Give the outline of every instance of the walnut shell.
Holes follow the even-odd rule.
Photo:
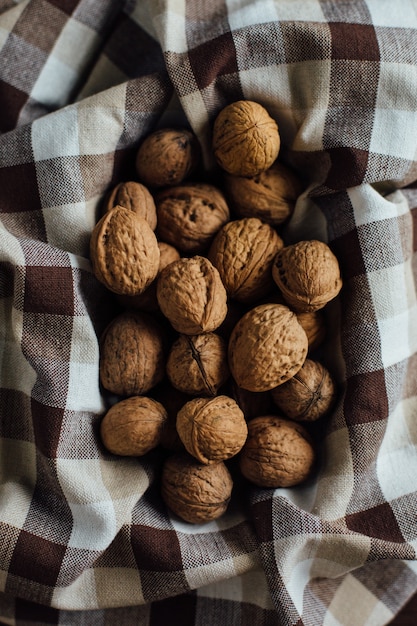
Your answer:
[[[155,199],[158,221],[157,236],[178,248],[182,252],[189,255],[204,252],[208,247],[216,233],[230,218],[229,208],[222,192],[213,185],[204,183],[190,183],[164,189],[155,195]]]
[[[248,435],[247,440],[239,456],[239,465],[242,475],[257,486],[264,488],[292,487],[306,480],[310,475],[314,465],[316,454],[310,438],[306,430],[299,424],[274,416],[269,415],[256,417],[248,423]]]
[[[225,513],[229,504],[233,487],[233,481],[231,475],[224,462],[207,465],[201,464],[192,457],[185,453],[176,453],[166,459],[162,469],[161,486],[161,494],[165,503],[170,510],[185,521],[194,524],[208,522],[218,518]]]
[[[312,352],[318,348],[324,342],[327,332],[325,318],[321,309],[316,311],[310,311],[297,313],[298,321],[305,331],[307,335],[309,347],[309,352]]]
[[[336,385],[328,369],[318,361],[306,359],[299,371],[288,381],[276,388],[271,390],[272,399],[279,409],[289,418],[299,421],[314,421],[328,414],[334,404],[336,397]]]
[[[139,147],[136,155],[135,166],[138,177],[141,182],[151,188],[158,188],[166,186],[180,184],[195,171],[199,161],[200,152],[198,143],[195,135],[187,129],[162,128],[153,132],[145,138]]]
[[[167,414],[162,404],[150,398],[143,396],[133,396],[115,403],[107,412],[100,423],[100,433],[103,444],[107,450],[114,454],[124,456],[142,456],[159,445],[164,425],[167,418]]]
[[[280,147],[280,137],[277,124],[261,104],[247,100],[242,100],[231,103],[221,110],[214,121],[212,141],[213,152],[219,166],[228,173],[240,176],[255,176],[270,167],[277,158]]]
[[[225,174],[224,179],[226,195],[237,217],[256,217],[269,224],[277,226],[288,220],[294,210],[296,201],[302,191],[303,187],[300,179],[292,170],[280,162],[276,160],[270,168],[254,177],[247,177]]]
[[[141,395],[147,392],[163,379],[165,372],[165,360],[166,356],[165,341],[165,334],[160,324],[146,313],[127,311],[120,314],[108,325],[100,339],[100,362],[99,369],[100,381],[104,388],[115,394],[124,396]]]
[[[126,181],[118,184],[112,189],[107,199],[105,210],[107,211],[118,205],[131,210],[139,216],[147,221],[152,230],[155,230],[157,222],[156,206],[152,195],[148,189],[140,183],[135,181]]]
[[[162,312],[177,332],[192,335],[214,331],[225,319],[227,311],[227,295],[217,270],[207,258],[198,255],[188,258],[182,258],[170,264],[159,275],[157,283],[157,296],[159,305]]]
[[[118,302],[124,307],[147,312],[155,312],[159,310],[159,305],[157,300],[156,289],[157,284],[156,279],[162,270],[170,263],[180,258],[180,254],[176,248],[165,242],[158,241],[158,246],[160,253],[159,267],[156,278],[152,282],[143,292],[134,296],[122,295],[118,295],[117,298]]]
[[[104,214],[93,229],[90,241],[90,255],[94,276],[111,291],[117,294],[135,295],[142,292],[149,286],[156,276],[158,271],[160,255],[156,236],[146,220],[140,217],[130,210],[120,206],[116,206]]]
[[[285,247],[278,252],[272,267],[272,276],[281,291],[284,298],[293,309],[298,312],[319,310],[338,295],[342,287],[342,280],[338,260],[327,244],[317,240],[304,240]]]
[[[243,446],[247,436],[247,425],[242,411],[233,399],[224,395],[220,395],[213,398],[195,398],[186,403],[177,414],[177,431],[187,451],[201,463],[206,464],[215,463],[229,459],[237,454]]]
[[[227,359],[227,345],[225,340],[214,332],[195,335],[180,335],[172,345],[166,362],[166,373],[172,385],[179,390],[190,395],[201,396],[214,396],[230,375]]]
[[[269,225],[256,218],[245,218],[232,221],[224,225],[214,238],[207,255],[210,260],[218,270],[222,281],[230,298],[246,303],[254,303],[273,289],[272,266],[277,253],[284,246],[284,242],[274,229]]]
[[[229,340],[228,351],[229,364],[232,375],[238,386],[251,391],[258,392],[267,391],[276,387],[295,375],[305,361],[308,349],[308,340],[305,332],[299,323],[296,314],[284,305],[270,303],[257,306],[246,313],[237,323],[232,332]]]

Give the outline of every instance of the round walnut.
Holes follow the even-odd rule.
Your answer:
[[[195,398],[186,403],[178,412],[176,424],[178,433],[187,451],[201,463],[206,464],[215,463],[229,459],[237,454],[244,444],[247,436],[247,425],[242,411],[236,402],[228,396],[220,395],[213,398]]]
[[[177,332],[192,335],[214,331],[225,319],[227,311],[227,295],[218,271],[207,258],[198,255],[188,258],[182,258],[170,264],[160,273],[157,283],[157,296],[159,305],[162,312]]]
[[[214,236],[219,230],[230,218],[229,209],[222,192],[212,185],[203,183],[190,183],[164,189],[155,195],[155,199],[158,221],[158,227],[157,231],[158,237],[178,248],[182,252],[189,255],[205,252]]]
[[[322,345],[326,336],[326,327],[325,318],[321,309],[316,311],[310,311],[298,313],[297,314],[298,321],[305,331],[307,335],[309,347],[309,352],[312,352]]]
[[[126,181],[118,184],[112,189],[107,199],[105,210],[107,211],[118,205],[133,211],[140,217],[146,220],[151,228],[155,230],[157,223],[156,207],[153,197],[148,189],[140,183],[135,181]]]
[[[289,418],[299,421],[314,421],[326,415],[332,409],[336,396],[336,385],[328,369],[318,361],[306,359],[299,371],[288,381],[271,391],[272,399],[279,409]]]
[[[165,374],[165,334],[160,324],[150,316],[145,313],[130,311],[126,311],[115,317],[105,330],[100,340],[100,360],[99,371],[101,384],[107,390],[117,395],[127,396],[144,394],[162,380]]]
[[[180,254],[176,248],[165,242],[158,241],[158,246],[160,254],[159,266],[156,279],[141,293],[134,296],[118,295],[117,299],[120,304],[125,307],[148,312],[155,312],[159,310],[156,292],[157,278],[161,271],[172,262],[177,260],[180,258]]]
[[[272,276],[272,265],[277,253],[284,245],[283,240],[271,226],[256,218],[245,218],[232,221],[224,225],[214,239],[208,253],[208,258],[218,270],[229,297],[244,303],[254,303],[272,290],[275,285]]]
[[[166,362],[166,373],[172,385],[182,392],[195,396],[214,396],[222,385],[226,382],[230,375],[227,359],[227,345],[225,340],[218,334],[210,332],[196,335],[180,335],[172,345]]]
[[[163,405],[153,399],[143,396],[134,396],[120,401],[113,405],[104,416],[100,425],[100,432],[102,443],[108,451],[114,454],[124,456],[142,456],[159,445],[167,415]]]
[[[219,166],[228,173],[240,176],[255,176],[261,172],[267,170],[277,158],[280,147],[280,137],[277,124],[261,104],[247,100],[241,100],[232,103],[223,108],[217,116],[214,122],[212,141],[213,152]]]
[[[335,298],[341,290],[342,282],[338,260],[326,243],[316,240],[303,240],[292,245],[288,245],[279,251],[272,266],[272,275],[287,303],[297,312],[312,311],[321,309],[331,300]]]
[[[239,465],[242,475],[257,486],[264,488],[292,487],[306,480],[311,474],[315,460],[315,451],[308,433],[300,424],[274,416],[269,415],[256,417],[248,423],[248,438],[239,456]]]
[[[160,254],[156,237],[148,222],[132,211],[123,207],[117,206],[104,214],[93,229],[90,241],[90,256],[94,275],[107,288],[116,294],[135,295],[144,291],[156,277],[159,266]]]
[[[303,188],[300,180],[292,170],[277,160],[273,165],[265,171],[254,177],[247,177],[225,174],[224,179],[226,195],[236,215],[240,217],[256,217],[274,226],[280,225],[290,217],[294,211],[296,200],[300,195]]]
[[[271,390],[295,375],[305,361],[308,349],[308,340],[305,332],[299,323],[296,314],[285,305],[277,304],[263,304],[255,307],[246,313],[239,321],[234,328],[229,339],[228,352],[229,364],[233,378],[239,386],[250,391],[259,392]]]
[[[185,453],[176,453],[166,459],[162,469],[161,484],[161,495],[168,508],[176,515],[185,521],[193,524],[209,522],[220,517],[227,509],[231,497],[233,486],[233,481],[229,471],[223,462],[207,465],[200,464],[192,457]]]
[[[195,136],[192,132],[186,129],[162,128],[153,132],[145,138],[139,147],[136,156],[135,165],[137,174],[140,181],[151,188],[158,188],[181,183],[194,172],[198,164],[200,155],[199,145]]]

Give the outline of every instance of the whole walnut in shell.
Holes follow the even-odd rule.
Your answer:
[[[247,303],[254,303],[273,289],[274,283],[272,276],[272,265],[277,253],[284,245],[283,240],[271,226],[256,218],[244,218],[229,222],[222,227],[215,237],[211,245],[207,256],[219,272],[222,281],[230,298]]]
[[[198,396],[214,396],[230,376],[230,372],[227,361],[227,344],[223,338],[215,333],[210,332],[196,335],[180,335],[171,346],[167,359],[166,372],[171,384],[176,388],[188,394]]]
[[[324,315],[322,310],[317,310],[315,311],[309,311],[297,313],[298,321],[305,331],[307,335],[309,347],[309,352],[312,352],[318,348],[323,343],[326,336],[326,324]]]
[[[302,425],[276,416],[269,415],[255,417],[248,424],[248,436],[246,442],[239,455],[239,464],[240,470],[244,477],[259,487],[266,488],[292,487],[306,480],[310,475],[314,466],[316,454],[309,435]]]
[[[300,178],[289,168],[279,161],[275,161],[270,168],[254,177],[237,176],[226,173],[224,177],[225,191],[228,200],[236,215],[240,217],[256,217],[274,226],[282,225],[293,213],[297,199],[302,192],[303,187]]]
[[[100,360],[99,369],[100,381],[104,388],[118,395],[127,396],[144,394],[162,380],[165,374],[165,360],[166,356],[165,341],[165,333],[161,325],[149,315],[136,311],[127,311],[120,314],[108,325],[100,339]]]
[[[236,455],[244,445],[247,435],[247,425],[242,411],[236,402],[228,396],[220,395],[213,398],[195,398],[186,403],[177,414],[177,431],[187,451],[201,463],[205,464],[214,463],[228,459]]]
[[[272,399],[279,409],[288,417],[297,421],[314,421],[326,415],[332,407],[336,398],[336,385],[328,369],[318,361],[306,359],[299,371],[288,381],[276,388],[271,390]]]
[[[231,334],[228,346],[228,356],[231,372],[238,386],[250,391],[259,392],[271,390],[295,375],[305,361],[308,349],[308,340],[305,332],[299,323],[296,314],[284,305],[271,303],[256,306],[250,310],[238,321]]]
[[[342,281],[339,264],[337,258],[326,243],[318,240],[304,240],[282,248],[277,254],[272,267],[272,276],[286,301],[295,311],[299,312],[319,310],[338,295],[342,287]]]
[[[234,175],[252,177],[269,168],[277,158],[280,147],[280,137],[277,124],[264,107],[259,103],[247,100],[241,100],[229,104],[220,111],[214,122],[212,140],[213,151],[215,158],[222,169]]]
[[[140,181],[151,188],[158,188],[166,186],[180,184],[194,172],[199,162],[200,151],[196,136],[189,129],[162,128],[153,132],[144,139],[138,149],[135,162],[136,171]]]
[[[160,444],[164,424],[167,418],[167,414],[162,404],[153,399],[143,396],[133,396],[115,403],[107,412],[100,423],[100,433],[103,444],[107,450],[114,454],[124,456],[142,456]]]
[[[135,212],[120,206],[117,206],[106,212],[93,229],[90,241],[90,256],[94,275],[108,289],[116,294],[135,295],[144,291],[151,283],[157,275],[159,264],[160,254],[155,234],[146,220],[138,216]]]
[[[219,230],[230,218],[229,208],[221,191],[211,184],[201,183],[188,183],[165,189],[156,194],[155,199],[158,222],[157,234],[162,239],[173,245],[185,254],[190,255],[205,252],[214,236]]]
[[[227,311],[227,295],[217,270],[207,258],[198,255],[188,258],[182,258],[170,264],[160,273],[157,283],[157,296],[159,305],[162,312],[177,332],[191,335],[213,331],[224,321]]]
[[[186,453],[176,453],[166,459],[162,469],[161,484],[161,494],[165,503],[170,510],[185,521],[193,524],[209,522],[220,517],[226,511],[230,501],[233,487],[233,481],[230,473],[224,462],[206,465],[200,463]]]
[[[107,199],[105,210],[107,211],[118,205],[131,210],[139,216],[147,221],[152,230],[155,230],[157,222],[156,206],[152,195],[146,187],[137,181],[126,181],[118,184],[112,189]]]
[[[166,242],[158,241],[158,246],[160,254],[159,266],[156,278],[152,282],[143,292],[134,296],[122,295],[118,295],[117,300],[124,307],[147,312],[155,312],[159,310],[159,306],[156,293],[157,277],[164,268],[172,262],[178,260],[180,257],[178,250]]]

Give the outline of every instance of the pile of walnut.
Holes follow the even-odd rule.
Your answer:
[[[135,164],[137,180],[122,182],[112,189],[91,238],[91,261],[95,277],[115,294],[121,308],[100,339],[100,383],[116,399],[102,419],[100,433],[104,447],[114,455],[141,456],[159,447],[162,451],[161,495],[171,511],[189,523],[210,522],[224,513],[230,500],[234,481],[230,461],[243,479],[263,488],[291,487],[308,479],[316,464],[317,451],[308,426],[329,413],[336,398],[336,385],[328,369],[314,355],[325,337],[324,306],[338,295],[342,285],[338,261],[326,243],[310,239],[286,246],[280,231],[291,216],[302,185],[297,175],[279,160],[280,138],[277,125],[262,105],[251,101],[236,101],[222,109],[213,125],[213,153],[219,167],[219,186],[206,182],[199,173],[200,151],[194,134],[186,129],[161,128],[148,135],[138,148]]]

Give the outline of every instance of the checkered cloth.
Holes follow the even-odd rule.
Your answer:
[[[297,626],[376,626],[388,623],[417,589],[416,541],[417,411],[417,314],[414,224],[417,205],[417,1],[411,0],[0,0],[0,549],[0,622],[4,624],[235,626],[239,624]],[[280,124],[283,158],[305,176],[309,186],[298,202],[286,237],[327,239],[339,258],[345,282],[339,303],[329,306],[330,347],[324,358],[340,382],[340,399],[323,432],[318,475],[309,483],[293,489],[265,490],[240,486],[227,513],[215,522],[193,526],[168,514],[158,491],[158,453],[139,459],[119,459],[103,452],[97,429],[106,404],[98,385],[98,335],[115,313],[111,297],[93,277],[88,257],[89,238],[103,194],[118,181],[132,176],[133,156],[141,138],[155,126],[183,116],[199,137],[207,169],[211,167],[210,127],[222,105],[243,98],[259,101]]]

